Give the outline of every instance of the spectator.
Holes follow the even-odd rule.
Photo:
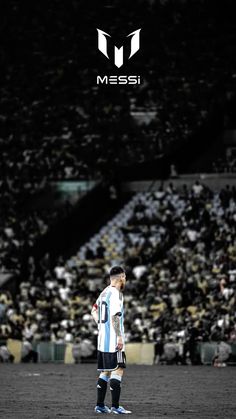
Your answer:
[[[223,341],[220,341],[218,344],[216,352],[216,354],[213,359],[212,362],[215,367],[226,367],[227,363],[227,362],[229,359],[230,355],[232,352],[231,346],[227,343]]]
[[[0,345],[0,364],[1,362],[6,363],[10,363],[8,362],[13,363],[14,361],[14,356],[11,354],[6,345],[2,344],[4,345]]]
[[[168,339],[168,341],[164,344],[164,348],[163,359],[166,361],[167,365],[176,364],[177,364],[178,360],[178,347],[176,342],[173,336],[169,336]]]
[[[33,349],[33,345],[32,344],[31,339],[24,339],[22,342],[22,346],[21,361],[25,363],[32,361],[35,363],[38,361],[38,353]]]

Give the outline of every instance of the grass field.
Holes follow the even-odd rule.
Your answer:
[[[200,418],[211,418],[232,419],[236,418],[236,368],[230,367],[224,368],[180,366],[128,366],[123,382],[122,388],[121,403],[125,407],[133,411],[132,418],[141,417],[149,419],[158,418],[181,418],[185,419]],[[97,373],[95,364],[89,365],[84,364],[78,365],[44,364],[0,364],[0,419],[6,419],[71,418],[94,418],[99,416],[93,412],[96,399],[96,379]],[[110,392],[108,389],[107,398],[107,404],[110,405]]]

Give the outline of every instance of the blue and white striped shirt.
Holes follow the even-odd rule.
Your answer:
[[[115,314],[119,314],[120,318],[120,330],[124,341],[124,317],[123,300],[123,296],[121,292],[113,286],[110,285],[104,289],[98,298],[96,302],[98,309],[98,350],[102,352],[108,352],[112,353],[117,351],[117,337],[112,322],[112,318]]]

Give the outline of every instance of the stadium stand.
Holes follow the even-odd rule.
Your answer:
[[[94,33],[84,29],[91,26],[96,10],[90,9],[89,21],[78,23],[80,14],[89,7],[89,2],[71,2],[69,6],[55,0],[45,9],[39,4],[26,5],[13,0],[8,3],[2,24],[3,37],[2,60],[3,81],[1,89],[1,135],[0,146],[2,155],[1,176],[1,261],[7,270],[19,269],[19,254],[24,241],[35,242],[35,237],[44,234],[57,214],[51,211],[24,213],[25,200],[46,186],[49,180],[98,178],[102,176],[108,177],[121,165],[129,166],[135,163],[148,162],[168,153],[191,138],[191,134],[206,120],[213,102],[231,97],[235,87],[235,52],[234,24],[230,11],[230,4],[220,12],[211,2],[174,2],[170,1],[154,2],[139,2],[140,15],[143,7],[152,10],[153,19],[157,19],[158,25],[150,24],[144,39],[145,67],[145,83],[133,94],[130,89],[121,89],[115,97],[108,88],[106,95],[99,95],[97,87],[88,93],[88,87],[91,80],[88,76],[88,63],[83,48],[91,46],[91,72],[95,75],[99,67],[96,50],[92,48]],[[141,114],[147,115],[152,113],[156,116],[142,125],[138,125],[136,115],[140,124]],[[117,14],[114,1],[114,30],[125,17]],[[133,10],[125,5],[127,26],[131,26]],[[194,27],[189,23],[194,13],[199,16],[199,22]],[[159,38],[154,54],[154,43],[147,44],[145,39]],[[143,57],[137,55],[135,65],[139,70]],[[69,19],[70,31],[65,30]],[[222,93],[221,85],[222,79],[225,89]],[[24,231],[31,232],[24,239]],[[221,32],[217,29],[220,18]],[[81,47],[80,54],[74,53]],[[158,70],[157,78],[153,68]],[[50,42],[46,42],[45,33]]]
[[[171,340],[183,344],[183,363],[189,350],[192,363],[196,362],[193,350],[197,342],[226,340],[235,342],[235,320],[234,316],[236,277],[235,221],[235,188],[222,190],[217,194],[197,182],[189,189],[175,190],[171,184],[166,190],[136,194],[126,206],[86,244],[82,246],[77,254],[66,261],[59,259],[57,265],[51,270],[47,256],[41,262],[40,275],[32,258],[28,259],[30,276],[21,282],[19,294],[14,302],[7,292],[1,293],[1,338],[33,339],[37,341],[74,342],[76,337],[89,339],[97,336],[89,311],[91,304],[104,284],[104,279],[111,264],[122,263],[126,266],[129,278],[125,298],[127,317],[126,326],[128,342],[154,342],[156,335],[164,342]]]
[[[54,0],[44,8],[42,2],[28,4],[10,0],[1,19],[2,42],[1,55],[2,83],[0,87],[0,121],[1,127],[0,150],[2,158],[0,169],[0,252],[1,272],[18,275],[19,288],[16,296],[5,290],[0,290],[0,339],[33,340],[43,345],[47,341],[72,343],[77,339],[96,339],[94,326],[87,309],[104,283],[110,264],[121,263],[126,266],[129,280],[126,296],[127,320],[127,339],[131,342],[156,342],[158,356],[162,356],[164,345],[169,341],[182,343],[182,359],[184,363],[188,351],[192,363],[196,362],[194,349],[196,342],[225,339],[235,341],[235,212],[235,188],[224,188],[219,193],[196,183],[191,189],[176,190],[170,185],[168,189],[136,194],[123,209],[71,258],[58,258],[57,264],[53,266],[50,253],[37,260],[31,253],[38,238],[45,235],[54,224],[62,219],[67,209],[32,210],[25,205],[53,181],[98,179],[113,180],[125,166],[131,173],[133,164],[148,164],[189,144],[195,146],[198,140],[194,135],[209,119],[216,106],[220,108],[234,95],[236,76],[235,56],[236,46],[233,0],[225,5],[206,0],[170,1],[137,1],[135,13],[142,16],[144,6],[154,16],[148,27],[143,28],[142,54],[138,54],[134,62],[134,71],[141,72],[145,57],[144,83],[134,91],[130,88],[120,88],[116,96],[109,87],[103,95],[95,85],[91,90],[91,81],[103,67],[103,57],[99,56],[94,46],[96,9],[87,1],[65,3]],[[133,8],[121,1],[118,8],[125,4],[126,15],[117,12],[115,0],[112,7],[105,12],[100,24],[107,25],[108,18],[114,17],[112,29],[115,33],[122,23],[133,29]],[[216,162],[213,171],[235,171],[235,161]],[[22,254],[28,251],[27,268],[22,277]],[[89,16],[81,22],[80,15]]]
[[[87,74],[92,64],[91,73],[95,75],[99,68],[96,49],[92,47],[94,43],[94,33],[84,29],[94,27],[93,17],[97,10],[90,9],[88,21],[80,22],[80,15],[90,7],[89,2],[71,2],[69,6],[55,0],[44,10],[40,4],[25,5],[14,1],[8,3],[6,14],[11,23],[2,27],[7,43],[5,51],[9,51],[9,41],[13,51],[21,49],[21,54],[3,55],[4,85],[1,91],[2,113],[1,120],[3,136],[1,145],[3,150],[5,163],[2,170],[12,173],[10,177],[32,179],[92,178],[110,171],[109,162],[118,165],[125,160],[126,164],[151,160],[190,139],[193,132],[206,120],[213,102],[222,101],[235,90],[235,48],[234,27],[230,6],[218,10],[214,2],[171,2],[153,2],[149,7],[153,9],[153,21],[145,30],[143,53],[147,59],[145,65],[145,82],[133,94],[131,89],[121,88],[115,96],[108,88],[105,95],[100,95],[96,87],[88,92],[91,81]],[[155,118],[137,129],[134,116],[135,112],[154,113]],[[126,15],[125,24],[131,26],[133,9],[125,2]],[[119,27],[122,17],[114,7],[114,28]],[[143,58],[141,53],[133,65],[140,70]],[[193,15],[199,15],[199,21],[193,27],[191,19]],[[158,36],[159,42],[147,44],[145,38],[152,39]],[[147,3],[140,1],[137,6],[142,12]],[[84,47],[90,49],[89,59],[84,52]],[[220,18],[221,31],[217,31]],[[222,80],[225,87],[223,93],[221,86]],[[69,20],[70,30],[66,30]]]
[[[224,155],[219,158],[215,161],[213,162],[212,167],[212,172],[215,173],[236,173],[236,159],[234,155],[235,154],[229,154],[225,153],[225,157]]]

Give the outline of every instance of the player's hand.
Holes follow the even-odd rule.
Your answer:
[[[118,336],[117,341],[117,348],[118,350],[122,350],[124,345],[122,336]]]

